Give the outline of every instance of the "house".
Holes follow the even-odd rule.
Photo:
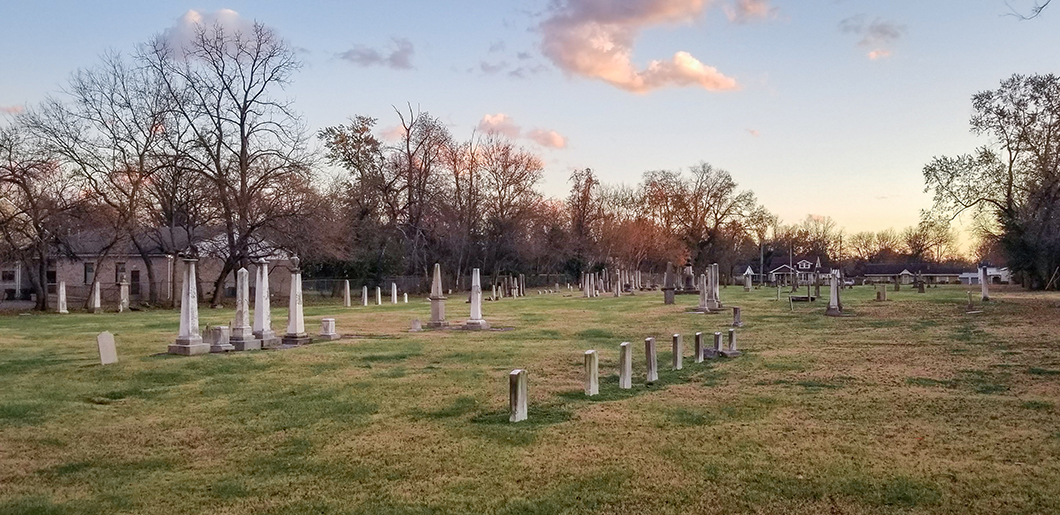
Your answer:
[[[892,283],[896,281],[900,284],[913,284],[918,274],[927,284],[956,284],[961,282],[960,276],[965,269],[958,266],[945,265],[919,262],[921,263],[881,263],[864,265],[864,275],[866,282],[879,283]]]
[[[796,281],[801,284],[812,282],[815,276],[820,277],[831,273],[831,268],[827,256],[823,259],[819,256],[801,256],[790,258],[786,256],[774,256],[764,263],[764,273],[754,272],[761,267],[758,261],[737,265],[734,269],[734,276],[751,274],[756,282],[767,282],[777,284],[791,284]]]
[[[1011,283],[1011,271],[1006,267],[998,267],[986,266],[986,272],[991,284],[1007,284]],[[959,283],[969,285],[976,285],[980,284],[980,279],[979,270],[961,273],[959,276]]]
[[[86,302],[91,292],[93,282],[99,281],[103,306],[119,303],[119,283],[124,279],[129,285],[130,300],[134,305],[149,301],[150,285],[154,283],[161,304],[174,304],[179,296],[182,285],[184,262],[177,254],[189,248],[189,239],[186,232],[162,230],[134,242],[130,241],[114,243],[101,231],[85,231],[71,235],[66,240],[67,248],[62,252],[56,251],[48,263],[46,292],[50,296],[57,296],[58,282],[65,281],[68,303],[73,307]],[[216,235],[210,238],[198,238],[197,247],[201,250],[196,269],[200,299],[208,299],[212,294],[213,284],[223,268],[224,235]],[[32,300],[34,292],[29,273],[20,262],[0,264],[0,288],[8,299]],[[270,290],[273,295],[287,295],[291,276],[276,270],[288,263],[288,256],[264,245],[254,251],[267,257],[270,262]],[[230,273],[226,279],[224,296],[234,297],[236,274]],[[254,273],[253,266],[247,269]],[[253,279],[250,288],[254,291]]]

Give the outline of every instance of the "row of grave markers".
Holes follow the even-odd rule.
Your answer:
[[[704,341],[704,334],[700,332],[695,333],[694,359],[697,364],[716,357],[734,358],[742,354],[736,347],[736,329],[729,329],[727,345],[723,347],[723,332],[714,332],[713,348],[707,348]],[[526,420],[528,416],[527,404],[528,388],[527,370],[523,369],[516,369],[509,373],[510,422],[520,422]],[[595,396],[599,394],[599,358],[597,350],[586,350],[584,354],[584,393],[588,396]],[[632,361],[633,351],[631,342],[624,342],[619,345],[619,389],[631,389],[633,384],[633,372]],[[659,380],[655,337],[645,338],[645,383],[649,384]],[[675,333],[672,337],[672,370],[682,370],[684,357],[683,336]]]

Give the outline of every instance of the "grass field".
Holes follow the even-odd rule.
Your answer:
[[[177,312],[0,316],[0,514],[161,513],[167,514],[690,513],[1060,513],[1060,296],[1001,289],[979,315],[965,315],[966,289],[958,287],[890,292],[890,301],[878,304],[870,287],[858,287],[843,296],[850,318],[824,317],[825,302],[796,305],[774,301],[776,290],[751,291],[722,289],[722,302],[743,307],[740,358],[695,365],[690,357],[694,331],[723,331],[732,316],[685,313],[698,298],[678,295],[677,305],[664,307],[660,293],[590,299],[550,295],[485,303],[484,314],[494,327],[511,330],[406,332],[412,318],[428,319],[427,302],[366,307],[308,304],[306,326],[316,331],[322,316],[336,316],[340,333],[358,336],[289,350],[187,357],[161,355],[177,335]],[[507,373],[514,368],[529,369],[529,422],[507,423]],[[590,400],[581,393],[582,352],[588,348],[600,352],[601,395]],[[634,389],[617,389],[618,344],[634,343]],[[105,329],[115,333],[120,362],[99,366],[94,336]],[[643,338],[657,337],[661,380],[645,386]],[[685,334],[685,370],[669,371],[671,333]],[[466,320],[469,306],[456,294],[446,303],[450,321]],[[228,324],[232,311],[202,309],[202,323]],[[286,310],[276,309],[273,326],[282,333]]]

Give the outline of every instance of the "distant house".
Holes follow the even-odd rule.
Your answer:
[[[823,258],[819,256],[800,256],[789,259],[789,256],[775,256],[765,263],[764,272],[755,272],[761,267],[757,261],[736,266],[734,275],[744,275],[750,273],[756,282],[767,282],[777,284],[807,283],[812,281],[815,273],[819,277],[831,273],[831,267],[827,258]]]
[[[1011,283],[1011,271],[1006,267],[997,267],[987,266],[987,275],[991,284],[1007,284]],[[974,285],[980,285],[979,270],[961,273],[959,276],[959,281],[961,284]]]
[[[50,296],[57,295],[58,283],[64,280],[70,307],[86,301],[94,282],[99,281],[103,305],[118,303],[119,283],[124,279],[129,285],[130,301],[135,304],[149,301],[148,261],[150,262],[159,299],[163,304],[175,301],[180,294],[184,263],[176,254],[189,248],[189,239],[186,234],[157,231],[153,237],[137,241],[144,250],[142,255],[133,242],[120,242],[108,249],[111,242],[100,231],[85,231],[66,238],[68,247],[62,252],[56,251],[48,262],[46,293]],[[225,248],[222,236],[199,239],[200,258],[197,267],[198,288],[203,300],[212,294],[212,286],[223,266],[224,260],[222,252]],[[20,262],[0,263],[0,289],[5,294],[4,298],[30,300],[34,293],[29,273]],[[288,293],[289,275],[284,273],[273,274],[277,267],[288,263],[287,256],[261,245],[260,254],[270,256],[270,290],[274,296]],[[225,296],[234,296],[235,274],[231,272],[225,282]],[[255,286],[251,275],[251,290]]]
[[[957,284],[961,282],[961,274],[967,270],[961,267],[928,263],[882,264],[865,264],[864,275],[866,282],[883,283],[913,284],[918,273],[926,284]]]

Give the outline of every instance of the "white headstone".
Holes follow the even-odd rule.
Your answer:
[[[336,320],[333,318],[323,318],[321,321],[321,328],[319,336],[321,339],[328,340],[332,340],[339,339],[340,337],[336,330]]]
[[[830,293],[828,306],[826,311],[826,315],[831,316],[841,316],[842,312],[839,304],[840,288],[840,283],[837,271],[833,270],[833,272],[830,276]]]
[[[392,282],[391,292],[391,296],[392,304],[397,304],[398,302],[398,291],[396,283]]]
[[[989,292],[989,284],[990,280],[988,272],[988,268],[986,266],[982,266],[979,270],[979,274],[981,289],[981,297],[982,301],[990,301]]]
[[[66,289],[66,285],[65,281],[60,281],[58,287],[58,294],[57,309],[58,313],[63,314],[68,314],[67,302]]]
[[[208,340],[210,344],[210,353],[222,353],[234,350],[234,346],[230,343],[230,334],[228,326],[214,326],[209,328],[209,333]]]
[[[472,272],[471,297],[471,311],[469,320],[465,324],[465,328],[476,330],[489,328],[489,324],[482,318],[482,293],[480,272],[480,268],[474,268]]]
[[[352,306],[352,300],[351,298],[350,283],[348,279],[344,281],[343,306],[348,308]]]
[[[119,306],[118,311],[123,312],[128,311],[130,306],[129,285],[124,276],[122,276],[119,286]]]
[[[704,360],[705,351],[703,339],[703,334],[700,332],[695,332],[695,338],[694,349],[695,363],[702,363]]]
[[[236,351],[257,350],[261,349],[261,341],[254,337],[252,328],[250,324],[249,285],[249,274],[246,268],[241,268],[237,271],[236,300],[236,309],[230,332],[229,342]]]
[[[188,355],[206,354],[210,352],[210,345],[203,342],[199,329],[196,268],[197,260],[192,258],[184,258],[185,267],[182,286],[181,311],[179,334],[175,344],[169,346],[167,351],[171,354]]]
[[[646,381],[650,383],[658,380],[658,374],[656,354],[656,347],[654,337],[645,338],[646,370]]]
[[[632,346],[630,342],[624,342],[620,344],[619,385],[619,389],[630,389],[632,386]]]
[[[683,370],[683,336],[680,334],[674,334],[672,337],[672,368],[675,370]]]
[[[381,305],[382,303],[381,298],[381,287],[377,286],[376,289],[376,305]]]
[[[97,336],[97,344],[101,365],[105,365],[115,363],[118,361],[115,343],[113,335],[109,332],[105,331]]]
[[[404,303],[408,303],[408,293],[406,292],[407,293],[403,293],[403,301]]]
[[[93,313],[102,313],[101,298],[100,283],[94,280],[90,297],[89,310]]]
[[[271,326],[271,306],[268,265],[268,261],[263,258],[256,262],[256,277],[253,334],[254,338],[260,340],[260,347],[268,347],[277,345],[279,340]]]
[[[428,324],[431,327],[442,327],[446,325],[445,316],[445,301],[446,297],[443,294],[440,264],[435,262],[430,299],[431,307],[431,318]]]
[[[516,369],[511,372],[509,376],[510,410],[510,422],[519,422],[527,419],[527,400],[528,392],[527,375],[526,370],[520,369]]]
[[[286,332],[282,340],[285,345],[299,345],[311,342],[305,329],[303,306],[302,281],[298,258],[292,259],[294,268],[292,269],[291,276],[289,299],[288,321]]]
[[[584,391],[587,396],[596,396],[599,392],[598,361],[598,356],[596,350],[587,350],[584,355],[585,376],[584,381]]]
[[[363,306],[367,306],[369,305],[368,294],[368,287],[363,285],[362,290],[362,298]]]

